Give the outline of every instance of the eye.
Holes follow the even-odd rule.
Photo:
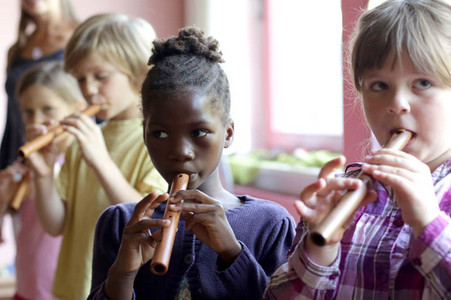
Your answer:
[[[419,79],[421,80],[417,80],[414,84],[414,87],[420,89],[426,89],[431,87],[431,82],[429,80],[423,79]]]
[[[371,83],[370,90],[375,91],[382,91],[387,89],[388,87],[388,85],[386,83],[382,82],[378,81],[380,82],[376,82],[372,84]]]
[[[109,75],[108,73],[98,73],[100,74],[96,74],[95,77],[97,80],[101,81],[106,79],[110,76]]]
[[[194,130],[192,133],[193,136],[196,137],[201,138],[206,136],[209,132],[205,130]]]
[[[162,131],[156,131],[152,133],[155,137],[163,139],[168,137],[168,134],[166,132]]]
[[[48,113],[53,111],[53,107],[47,106],[43,108],[44,112]]]

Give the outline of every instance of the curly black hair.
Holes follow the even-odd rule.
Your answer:
[[[179,35],[165,39],[155,40],[151,56],[148,63],[151,68],[148,73],[142,87],[142,106],[144,111],[147,103],[160,94],[175,93],[193,91],[205,93],[209,97],[213,107],[223,109],[224,115],[224,120],[229,119],[230,109],[230,93],[228,79],[220,64],[223,60],[218,41],[211,37],[205,37],[203,31],[195,27],[185,27],[179,31]]]

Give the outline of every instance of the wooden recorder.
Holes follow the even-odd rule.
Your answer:
[[[23,158],[27,158],[30,154],[41,149],[47,145],[64,132],[63,126],[59,125],[48,132],[44,134],[25,144],[19,148],[19,156]],[[100,106],[95,104],[96,105],[91,105],[81,112],[88,116],[92,116],[96,114],[100,111]]]
[[[322,246],[326,244],[330,241],[331,237],[338,229],[342,228],[344,224],[351,216],[358,207],[360,203],[366,195],[371,185],[373,180],[370,176],[361,172],[355,177],[360,179],[364,182],[361,187],[355,190],[348,190],[343,197],[338,203],[320,223],[311,231],[310,236],[311,240],[317,245]],[[393,134],[389,141],[385,144],[383,148],[402,150],[411,138],[411,132],[403,130],[400,130]]]
[[[168,270],[173,247],[176,234],[179,222],[180,212],[173,211],[169,210],[169,202],[167,204],[164,215],[164,219],[171,220],[171,226],[162,228],[161,240],[157,245],[152,259],[151,266],[151,271],[156,275],[164,275]],[[176,176],[173,180],[169,193],[171,196],[181,190],[186,190],[188,183],[189,179],[189,175],[182,173]]]

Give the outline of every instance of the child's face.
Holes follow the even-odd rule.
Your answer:
[[[116,120],[123,120],[137,117],[139,112],[138,105],[140,97],[138,92],[132,87],[128,76],[118,70],[115,66],[110,63],[101,55],[95,51],[87,56],[74,67],[71,72],[78,81],[81,90],[86,100],[89,104],[100,104],[101,110],[97,115],[100,119],[105,120],[111,119]]]
[[[181,172],[190,174],[189,189],[197,188],[206,181],[217,168],[224,148],[230,146],[233,138],[233,122],[225,126],[222,118],[223,114],[222,110],[218,111],[213,110],[207,97],[200,93],[191,92],[178,94],[168,94],[151,99],[144,112],[144,140],[154,165],[169,184],[176,174]]]
[[[27,13],[32,16],[37,16],[47,14],[54,12],[56,12],[60,4],[60,0],[21,0],[21,6],[23,10]]]
[[[413,132],[413,137],[409,143],[403,150],[413,155],[433,168],[448,158],[451,150],[451,119],[449,115],[451,111],[451,88],[440,83],[436,77],[416,71],[406,51],[402,56],[402,68],[398,62],[392,67],[393,56],[389,56],[382,69],[370,70],[364,73],[362,94],[364,109],[367,120],[378,141],[382,146],[396,129],[405,129]]]
[[[19,103],[22,116],[25,125],[36,125],[51,121],[58,121],[71,114],[76,111],[77,105],[68,102],[62,98],[51,89],[42,85],[32,85],[20,94],[19,99]]]

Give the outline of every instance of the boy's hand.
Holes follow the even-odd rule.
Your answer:
[[[197,190],[183,190],[176,193],[174,197],[170,199],[170,209],[174,211],[181,211],[181,216],[186,222],[186,229],[194,232],[199,239],[217,253],[222,262],[228,265],[232,263],[242,250],[241,246],[236,239],[233,231],[228,221],[223,207],[221,202],[211,198],[205,194]],[[189,202],[180,203],[183,199]]]
[[[435,195],[435,191],[431,175],[431,171],[428,166],[410,154],[400,151],[389,149],[380,149],[372,156],[366,159],[367,164],[362,165],[362,170],[366,173],[370,174],[373,178],[393,188],[396,200],[401,209],[403,220],[412,227],[415,237],[419,236],[425,227],[439,215],[440,209]]]
[[[65,130],[73,134],[77,140],[83,156],[88,165],[95,168],[100,168],[103,161],[110,158],[108,151],[106,147],[103,135],[99,126],[91,118],[80,112],[78,112],[67,117],[60,122]]]

